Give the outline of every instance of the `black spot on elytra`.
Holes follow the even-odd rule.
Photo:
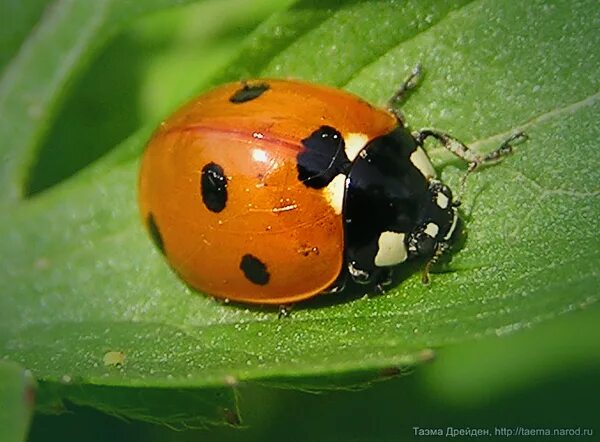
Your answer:
[[[298,179],[308,187],[319,189],[325,187],[340,173],[347,173],[351,164],[345,152],[345,143],[341,134],[335,128],[328,126],[322,126],[307,137],[301,141],[305,149],[297,155],[297,161]]]
[[[159,229],[154,217],[152,213],[149,213],[146,220],[148,229],[152,239],[156,246],[160,251],[161,253],[165,253],[164,247],[164,243]]]
[[[227,191],[227,178],[225,177],[223,168],[219,165],[213,162],[212,162],[205,165],[202,170],[201,177],[201,193],[203,202],[209,210],[216,213],[220,212],[225,208],[228,196]]]
[[[269,282],[270,276],[269,272],[267,270],[267,266],[256,257],[250,254],[247,254],[242,257],[240,264],[240,268],[243,272],[246,278],[253,283],[259,285],[265,285]]]
[[[237,104],[243,103],[257,98],[271,87],[266,83],[256,83],[252,84],[244,83],[242,87],[235,92],[229,99],[230,102]]]

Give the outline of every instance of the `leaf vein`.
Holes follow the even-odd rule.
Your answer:
[[[593,106],[600,98],[600,91],[583,99],[565,106],[556,108],[535,116],[531,118],[524,123],[508,130],[504,132],[495,134],[486,138],[473,141],[468,145],[475,150],[480,150],[483,145],[494,143],[499,143],[506,139],[513,134],[519,132],[525,132],[530,128],[534,126],[562,116],[566,114],[574,114],[579,110],[586,107]]]

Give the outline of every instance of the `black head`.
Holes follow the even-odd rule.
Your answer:
[[[421,211],[416,224],[412,231],[407,237],[407,250],[409,259],[422,257],[425,258],[430,258],[434,256],[439,248],[444,249],[450,242],[457,225],[458,217],[456,206],[453,202],[452,192],[447,186],[436,180],[430,180],[426,196],[421,203]]]
[[[456,208],[452,200],[452,194],[449,188],[433,178],[434,170],[425,153],[406,128],[399,126],[390,133],[370,141],[352,163],[346,182],[344,209],[347,271],[353,280],[360,283],[371,283],[380,284],[384,274],[389,276],[389,269],[411,259],[432,257],[440,246],[445,246],[449,242],[457,222]]]

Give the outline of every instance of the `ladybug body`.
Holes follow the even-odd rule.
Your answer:
[[[435,179],[435,172],[417,137],[413,137],[393,112],[376,108],[352,94],[340,90],[298,81],[278,80],[260,80],[221,86],[188,103],[162,124],[150,141],[142,162],[140,181],[140,206],[143,219],[155,240],[176,272],[192,287],[215,296],[242,302],[280,305],[299,301],[323,292],[339,291],[348,279],[359,283],[385,285],[393,267],[416,257],[432,258],[448,243],[457,223],[457,214],[450,189]]]

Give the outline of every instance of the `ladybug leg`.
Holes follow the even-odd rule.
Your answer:
[[[347,276],[348,276],[347,272],[342,272],[342,273],[338,278],[332,285],[322,292],[322,293],[327,294],[339,293],[345,289],[347,282]]]
[[[292,306],[291,304],[286,304],[288,305],[280,305],[279,308],[278,315],[278,319],[280,319],[288,317],[290,314]]]
[[[392,268],[384,268],[381,272],[377,279],[377,281],[375,285],[375,289],[378,294],[383,294],[388,286],[392,284],[392,278],[393,272]]]
[[[468,170],[461,180],[461,189],[460,194],[463,194],[464,185],[467,178],[471,173],[480,167],[496,163],[506,156],[512,153],[513,145],[525,141],[528,136],[523,132],[517,132],[502,142],[500,146],[491,152],[485,155],[480,155],[459,140],[446,133],[433,129],[423,129],[412,134],[418,144],[422,146],[425,140],[430,137],[435,138],[448,150],[468,164]]]
[[[437,244],[433,255],[427,262],[423,270],[421,280],[424,285],[429,285],[430,281],[430,272],[431,268],[449,248],[449,244],[446,242],[442,242]]]
[[[350,276],[354,282],[364,285],[372,282],[372,275],[369,271],[361,269],[356,267],[354,262],[350,261],[347,264],[347,269]]]
[[[420,81],[422,72],[420,64],[417,64],[409,76],[405,80],[400,87],[388,101],[387,106],[388,110],[395,115],[399,122],[404,127],[405,119],[402,113],[397,107],[404,102],[407,97],[407,93],[415,88]]]

